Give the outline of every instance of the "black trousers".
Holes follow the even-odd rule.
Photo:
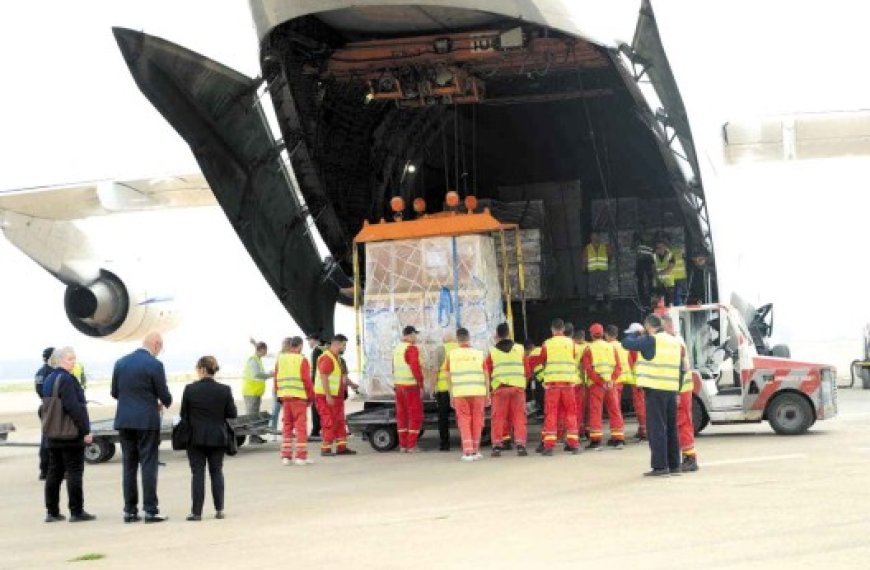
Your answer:
[[[651,298],[655,272],[653,259],[648,258],[639,258],[636,262],[635,272],[637,283],[637,293],[640,304],[644,307],[649,307]]]
[[[534,389],[534,399],[536,407],[537,413],[543,417],[544,412],[545,398],[545,390],[543,382],[539,379],[536,379]]]
[[[677,392],[644,388],[647,418],[647,434],[651,455],[651,465],[653,469],[669,469],[673,471],[679,470],[681,457],[678,437],[676,413],[677,409]]]
[[[84,447],[77,446],[75,447],[51,448],[47,449],[49,460],[45,485],[45,505],[48,514],[59,515],[59,498],[61,482],[66,474],[69,512],[73,515],[80,515],[83,511],[83,482],[84,460]]]
[[[207,465],[211,484],[211,490],[215,511],[224,511],[224,478],[222,469],[225,452],[225,447],[190,446],[187,451],[188,459],[192,474],[191,487],[191,497],[192,501],[191,514],[201,515],[205,496],[205,470]]]
[[[436,393],[436,400],[438,412],[438,426],[440,442],[440,447],[445,448],[449,448],[450,444],[449,419],[450,415],[450,395],[448,391],[440,391]]]
[[[40,476],[47,476],[49,465],[49,461],[50,455],[49,450],[46,446],[45,436],[44,435],[41,439],[39,450],[39,470]]]
[[[143,510],[148,514],[158,514],[157,482],[158,460],[158,449],[160,441],[160,430],[142,430],[120,429],[119,433],[123,459],[123,472],[122,481],[124,497],[124,513],[129,514],[138,514],[138,472],[141,465],[143,504]]]

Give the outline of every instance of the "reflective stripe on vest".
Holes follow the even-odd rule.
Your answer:
[[[533,369],[533,375],[537,380],[542,381],[543,379],[543,372],[544,368],[543,364],[537,363]],[[535,347],[530,353],[530,358],[539,357],[542,351],[541,347]]]
[[[546,348],[547,358],[544,370],[544,383],[559,382],[575,383],[578,379],[573,340],[563,336],[554,336],[544,342],[544,347]]]
[[[668,268],[672,258],[671,251],[667,251],[663,258],[660,258],[657,253],[654,257],[657,274],[657,279],[660,284],[666,287],[674,287],[673,269],[669,274],[659,274],[659,272],[664,271]]]
[[[623,347],[619,341],[615,340],[609,343],[616,349],[620,359],[621,372],[617,382],[622,384],[633,385],[636,383],[634,375],[634,372],[631,367],[629,357],[629,352]]]
[[[490,348],[490,355],[493,365],[492,377],[491,375],[493,389],[497,388],[503,385],[525,388],[526,384],[524,361],[524,351],[522,346],[515,343],[508,354],[495,347]]]
[[[393,352],[393,374],[394,386],[416,386],[417,382],[413,375],[411,368],[407,363],[405,359],[405,353],[411,344],[403,341],[396,346]]]
[[[608,271],[608,254],[607,245],[603,243],[599,244],[597,250],[593,244],[589,243],[586,247],[587,265],[588,272],[603,271]]]
[[[606,341],[599,339],[592,342],[589,346],[589,350],[591,355],[593,368],[605,383],[611,381],[612,375],[616,365],[616,360],[613,347]]]
[[[457,342],[452,341],[444,343],[444,358],[439,369],[436,390],[443,393],[449,389],[448,382],[447,361],[450,353],[460,346]]]
[[[687,275],[684,255],[682,249],[674,247],[670,251],[675,263],[672,272],[672,276],[675,281],[686,279]]]
[[[293,353],[279,353],[277,360],[277,397],[282,398],[288,397],[292,398],[307,399],[307,393],[302,379],[301,370],[304,359],[304,355]]]
[[[486,382],[483,368],[484,356],[482,351],[468,347],[460,346],[452,351],[449,356],[449,370],[453,397],[476,396],[486,396]]]
[[[329,388],[329,393],[333,396],[338,396],[340,388],[342,374],[340,364],[337,358],[333,355],[331,351],[327,350],[318,358],[317,365],[317,377],[315,383],[315,394],[322,395],[326,395],[321,384],[321,374],[319,371],[319,364],[324,358],[332,360],[333,365],[332,371],[328,374]]]
[[[635,373],[637,380],[637,385],[642,387],[675,392],[679,391],[679,373],[681,357],[681,347],[678,341],[672,336],[664,332],[660,332],[655,335],[656,349],[654,359],[648,362],[641,353],[635,367]]]
[[[265,381],[256,377],[257,373],[262,370],[262,361],[258,356],[254,355],[248,358],[244,371],[243,376],[242,392],[243,396],[262,396],[265,392]]]

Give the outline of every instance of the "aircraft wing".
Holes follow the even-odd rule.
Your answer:
[[[202,173],[191,173],[163,177],[126,180],[105,180],[0,191],[0,211],[10,211],[25,216],[49,220],[72,220],[117,213],[184,207],[211,206],[218,204]]]

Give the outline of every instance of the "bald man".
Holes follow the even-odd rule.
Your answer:
[[[161,522],[167,519],[158,513],[157,484],[158,452],[161,424],[160,413],[163,407],[169,407],[173,400],[168,388],[163,364],[156,358],[163,348],[163,339],[159,333],[149,333],[143,340],[142,347],[118,360],[115,365],[112,378],[111,395],[118,401],[114,424],[119,433],[123,459],[124,522],[135,522],[141,520],[138,513],[138,472],[141,465],[144,519],[146,523]]]

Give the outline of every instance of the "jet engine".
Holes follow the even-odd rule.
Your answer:
[[[98,278],[87,285],[69,284],[64,295],[64,307],[68,318],[75,328],[82,333],[89,336],[114,341],[120,341],[137,339],[152,331],[164,332],[174,327],[176,323],[172,297],[155,295],[143,288],[134,288],[120,279],[115,273],[106,269],[100,269]]]

